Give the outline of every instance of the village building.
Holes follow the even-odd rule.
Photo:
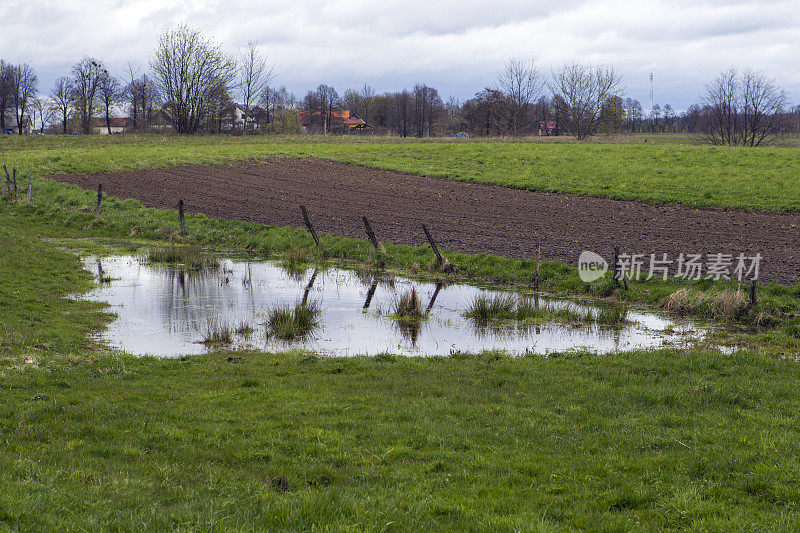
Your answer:
[[[15,114],[5,115],[5,128],[2,134],[19,134],[19,130],[18,126],[17,117]],[[33,126],[30,116],[26,115],[23,115],[22,124],[23,125],[22,132],[23,135],[31,135]]]

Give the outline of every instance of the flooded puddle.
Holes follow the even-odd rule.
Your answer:
[[[207,336],[211,323],[236,329],[241,324],[248,324],[253,330],[232,334],[234,346],[272,351],[301,348],[335,356],[370,355],[385,352],[414,356],[502,350],[515,355],[587,350],[601,354],[624,350],[684,346],[700,339],[704,332],[691,324],[672,321],[651,313],[629,310],[625,327],[611,328],[594,323],[579,325],[548,323],[537,325],[481,325],[463,315],[477,296],[493,297],[510,294],[463,284],[439,285],[398,278],[376,282],[370,275],[334,268],[291,272],[275,261],[262,262],[223,260],[218,269],[192,272],[150,264],[135,256],[85,257],[83,265],[102,281],[101,286],[80,298],[109,303],[117,316],[101,337],[109,345],[132,354],[166,356],[203,353],[210,349],[201,343]],[[319,308],[318,324],[307,336],[291,341],[281,340],[269,333],[266,325],[270,311],[280,306],[291,308],[304,301]],[[421,323],[396,320],[393,316],[395,304],[413,287],[427,316]],[[550,310],[565,309],[590,316],[599,311],[577,301],[542,298],[538,304]]]

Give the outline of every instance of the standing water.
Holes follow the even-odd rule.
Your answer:
[[[232,346],[275,351],[300,348],[334,356],[371,355],[383,352],[416,356],[501,350],[513,355],[585,350],[600,354],[626,350],[682,345],[697,341],[703,333],[690,324],[674,322],[650,313],[628,310],[626,326],[612,328],[593,323],[574,325],[554,323],[527,325],[520,323],[481,325],[463,315],[477,296],[491,297],[513,294],[463,284],[439,285],[396,277],[390,280],[373,279],[372,275],[334,268],[289,271],[278,262],[222,261],[219,268],[190,272],[171,267],[149,264],[141,258],[132,256],[85,257],[83,266],[98,275],[102,285],[80,298],[108,303],[117,316],[101,337],[111,346],[138,355],[175,356],[209,351],[203,343],[211,324],[236,330],[241,323],[252,327],[252,332],[233,333]],[[280,306],[293,306],[304,301],[319,307],[318,326],[305,336],[289,342],[269,334],[266,324],[269,311]],[[417,291],[426,318],[418,322],[397,321],[392,315],[396,302],[413,287]],[[540,303],[549,309],[566,309],[591,317],[599,311],[582,302],[547,298]]]

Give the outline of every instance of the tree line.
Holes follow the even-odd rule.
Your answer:
[[[786,93],[762,72],[726,70],[706,86],[701,102],[678,114],[669,104],[644,109],[639,101],[625,96],[620,72],[612,66],[567,63],[546,76],[533,60],[510,59],[492,84],[462,103],[455,98],[443,99],[437,89],[421,82],[406,90],[379,94],[369,85],[339,93],[333,86],[322,84],[298,98],[284,87],[274,87],[273,67],[253,40],[237,58],[224,53],[220,45],[186,24],[163,32],[146,69],[129,64],[126,72],[118,77],[110,73],[101,59],[86,57],[73,64],[68,75],[58,78],[47,96],[39,96],[38,77],[29,63],[11,64],[0,59],[0,126],[5,133],[9,123],[22,135],[26,117],[31,116],[42,132],[47,124],[64,134],[71,132],[89,133],[99,125],[111,133],[114,113],[126,113],[129,129],[139,133],[169,127],[179,134],[233,132],[244,134],[260,132],[295,133],[304,130],[323,134],[346,131],[343,109],[361,118],[367,126],[356,131],[423,137],[463,134],[491,136],[569,135],[581,140],[600,134],[675,132],[699,133],[709,143],[756,146],[768,142],[778,134],[800,130],[800,106],[789,110]]]

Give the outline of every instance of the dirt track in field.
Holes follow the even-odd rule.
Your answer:
[[[623,253],[666,254],[676,260],[679,253],[762,253],[760,279],[794,283],[800,281],[800,215],[651,204],[563,194],[540,193],[374,169],[306,157],[302,159],[276,159],[223,166],[185,166],[141,171],[49,176],[54,179],[94,190],[101,181],[105,193],[122,198],[135,197],[147,206],[174,208],[179,198],[185,199],[187,212],[201,212],[210,217],[232,219],[298,227],[303,225],[299,205],[305,204],[318,232],[365,239],[361,216],[368,215],[379,240],[422,245],[426,242],[419,223],[425,222],[441,246],[470,254],[483,252],[518,258],[533,258],[537,235],[541,236],[543,258],[575,265],[582,250],[592,250],[610,259],[617,244]]]

